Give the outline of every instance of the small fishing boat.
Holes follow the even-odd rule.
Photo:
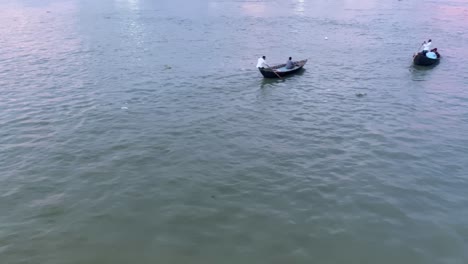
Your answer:
[[[437,50],[437,48],[430,50],[430,52],[425,53],[421,52],[418,53],[413,56],[413,62],[415,65],[422,66],[430,66],[435,64],[439,62],[441,56],[440,55]]]
[[[308,59],[294,62],[294,68],[290,69],[286,69],[286,64],[282,64],[273,66],[268,68],[259,68],[259,70],[264,77],[265,78],[279,78],[278,75],[281,77],[295,73],[301,70],[306,63],[307,63],[307,60]]]

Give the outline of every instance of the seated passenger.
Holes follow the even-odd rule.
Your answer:
[[[292,58],[290,56],[289,59],[286,64],[286,69],[291,69],[295,67],[294,62],[292,62]]]

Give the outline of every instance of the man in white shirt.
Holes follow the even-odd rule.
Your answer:
[[[265,60],[267,59],[265,58],[267,57],[263,56],[262,57],[258,59],[257,66],[255,67],[259,68],[263,68],[268,67]]]
[[[430,39],[429,38],[428,42],[424,42],[423,47],[423,53],[426,53],[430,51],[431,50],[432,40]]]

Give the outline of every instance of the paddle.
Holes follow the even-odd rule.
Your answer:
[[[282,77],[273,69],[268,65],[265,63],[266,66],[276,74],[279,79],[282,79]]]
[[[417,50],[416,54],[418,54],[420,49],[421,49],[421,47],[425,44],[425,40],[419,47]]]

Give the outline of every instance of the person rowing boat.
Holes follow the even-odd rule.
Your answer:
[[[266,56],[263,56],[259,58],[257,64],[257,66],[256,67],[260,69],[267,68],[268,68],[268,65],[266,63]]]
[[[431,51],[432,44],[432,40],[430,39],[426,42],[425,40],[423,43],[423,49],[422,53],[424,54]]]

